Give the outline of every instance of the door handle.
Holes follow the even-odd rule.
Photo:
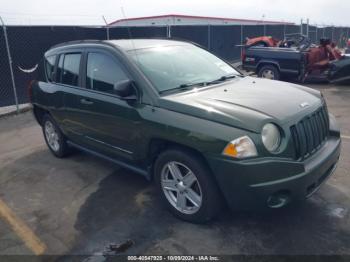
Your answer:
[[[80,100],[81,104],[90,105],[92,105],[94,102],[88,99],[83,98],[83,99]]]

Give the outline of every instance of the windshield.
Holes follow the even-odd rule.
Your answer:
[[[239,75],[237,71],[225,62],[212,54],[198,47],[190,45],[181,45],[177,46],[163,46],[145,49],[135,50],[129,52],[142,71],[157,89],[161,93],[170,90],[176,89],[187,86],[194,86],[198,83],[207,83],[212,82],[218,79],[225,79],[226,76]]]

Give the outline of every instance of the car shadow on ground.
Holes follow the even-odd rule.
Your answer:
[[[154,186],[138,175],[123,169],[118,169],[101,181],[98,190],[90,196],[80,210],[75,226],[80,233],[78,244],[71,253],[86,254],[98,253],[111,243],[122,243],[129,239],[135,243],[125,254],[133,254],[137,253],[146,254],[231,254],[337,254],[350,253],[349,245],[350,241],[348,214],[349,206],[341,207],[336,203],[329,203],[324,198],[328,193],[340,199],[348,198],[331,186],[325,185],[322,191],[306,202],[295,204],[280,210],[267,209],[263,210],[246,212],[241,211],[231,212],[226,209],[216,221],[203,225],[196,225],[181,221],[175,218],[161,205]]]

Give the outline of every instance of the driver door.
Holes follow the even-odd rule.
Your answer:
[[[107,155],[113,157],[121,157],[129,159],[133,159],[133,149],[130,143],[130,130],[133,130],[133,122],[129,120],[131,115],[135,114],[135,108],[114,94],[114,85],[120,81],[130,79],[127,72],[114,54],[101,50],[89,50],[88,48],[84,58],[83,73],[82,75],[84,88],[80,90],[76,103],[76,115],[78,115],[80,128],[85,146],[93,150]]]

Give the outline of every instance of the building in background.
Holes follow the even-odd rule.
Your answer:
[[[143,17],[130,18],[117,20],[109,24],[110,27],[114,27],[121,26],[119,27],[128,26],[132,27],[139,26],[164,26],[187,25],[264,25],[278,25],[285,24],[294,25],[294,23],[285,22],[279,21],[257,20],[240,19],[230,18],[215,17],[193,16],[173,14],[168,15],[164,15]]]

